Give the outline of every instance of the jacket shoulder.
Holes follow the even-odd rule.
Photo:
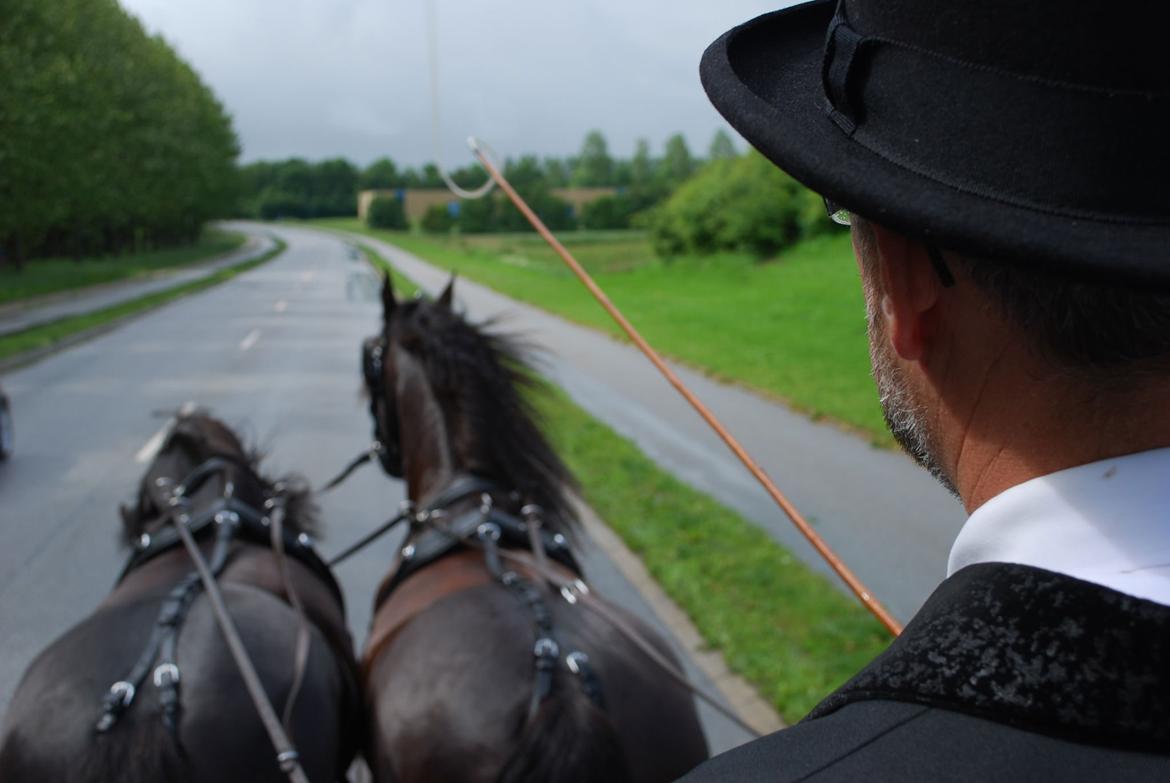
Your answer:
[[[707,781],[812,781],[826,783],[866,780],[943,783],[950,781],[1026,781],[1030,783],[1089,783],[1170,780],[1170,757],[1089,745],[1030,732],[963,713],[897,701],[877,700],[855,702],[825,716],[804,722],[715,757],[683,778],[684,783],[703,783]]]

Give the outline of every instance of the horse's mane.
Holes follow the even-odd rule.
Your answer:
[[[495,331],[493,321],[474,326],[446,305],[420,299],[397,304],[390,323],[390,338],[420,361],[435,394],[449,416],[447,425],[466,448],[473,472],[519,492],[525,503],[535,503],[543,508],[545,526],[554,532],[575,533],[579,523],[568,493],[577,489],[576,480],[545,438],[530,400],[531,392],[545,388],[528,360],[532,349],[515,337]]]
[[[149,484],[159,472],[161,463],[167,461],[183,474],[169,476],[176,481],[182,481],[185,474],[207,460],[216,457],[225,458],[245,466],[235,478],[237,498],[258,506],[280,486],[286,500],[284,526],[294,533],[304,532],[316,536],[318,529],[318,510],[307,481],[298,474],[288,474],[275,479],[259,471],[264,455],[262,450],[253,446],[246,446],[236,432],[225,423],[204,411],[187,414],[176,414],[175,421],[163,445],[141,480],[133,507],[123,506],[121,510],[123,522],[123,542],[131,546],[145,530],[148,524],[159,517],[149,490]]]

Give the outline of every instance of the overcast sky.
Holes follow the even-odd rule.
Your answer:
[[[694,152],[703,154],[717,128],[726,127],[703,94],[696,71],[704,46],[733,25],[785,3],[777,0],[436,0],[443,160],[451,168],[471,162],[463,140],[475,134],[503,155],[575,153],[589,128],[603,129],[614,155],[630,155],[637,137],[648,137],[657,154],[670,133],[683,131]],[[212,87],[233,117],[246,161],[300,156],[313,159],[342,155],[362,165],[384,154],[406,164],[419,164],[433,157],[425,0],[120,0],[150,31],[161,33]]]

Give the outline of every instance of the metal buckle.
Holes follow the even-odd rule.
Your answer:
[[[116,698],[115,704],[122,708],[129,706],[133,701],[136,695],[136,689],[133,683],[125,681],[118,681],[111,686],[109,692],[112,701]]]
[[[563,585],[560,590],[560,594],[565,601],[571,605],[575,605],[582,597],[589,594],[590,590],[586,584],[580,579],[573,580],[573,582]]]
[[[177,666],[172,663],[164,663],[156,667],[153,672],[153,682],[156,688],[160,688],[178,684],[180,681],[180,672]]]
[[[534,657],[539,658],[555,658],[559,657],[559,646],[555,640],[549,637],[541,637],[536,640],[533,650]]]
[[[586,653],[579,651],[572,651],[565,659],[566,667],[575,675],[580,675],[584,666],[588,665],[589,658]]]
[[[297,767],[299,762],[299,754],[294,750],[289,750],[279,753],[276,759],[283,772],[287,774]]]

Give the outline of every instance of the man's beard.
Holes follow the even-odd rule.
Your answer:
[[[900,446],[957,498],[958,493],[951,479],[944,471],[938,458],[937,437],[928,424],[929,418],[927,410],[915,397],[910,385],[906,380],[901,367],[893,356],[876,303],[877,293],[866,290],[867,329],[869,338],[872,373],[879,392],[879,403],[888,428]]]

